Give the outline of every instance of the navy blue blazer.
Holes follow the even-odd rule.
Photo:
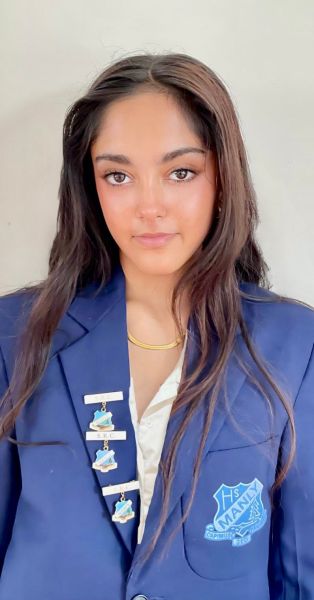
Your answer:
[[[189,499],[194,460],[197,455],[203,416],[209,404],[206,397],[190,423],[180,445],[167,520],[156,548],[148,561],[142,565],[138,560],[147,548],[161,513],[161,476],[158,472],[142,543],[136,543],[140,499],[137,489],[126,493],[136,517],[124,523],[111,521],[119,494],[103,496],[103,486],[136,480],[136,445],[128,403],[130,378],[126,321],[125,277],[120,264],[98,297],[92,298],[95,286],[89,285],[77,295],[62,319],[54,336],[48,367],[38,387],[18,417],[13,434],[21,441],[65,441],[66,445],[16,446],[5,440],[0,444],[1,491],[0,500],[0,600],[126,600],[147,598],[151,600],[238,600],[249,598],[256,600],[314,600],[314,363],[313,355],[314,311],[302,305],[275,302],[272,293],[253,284],[241,283],[242,291],[268,297],[269,303],[242,299],[243,314],[259,353],[293,403],[297,434],[296,459],[272,507],[269,495],[280,461],[284,460],[289,448],[289,432],[286,413],[274,391],[265,383],[274,403],[272,423],[262,390],[253,385],[240,363],[239,355],[248,360],[253,372],[258,374],[238,329],[235,348],[230,357],[226,377],[228,408],[221,392],[202,456],[201,469],[190,514],[163,556],[167,536],[179,522]],[[111,441],[119,467],[106,473],[91,468],[100,442],[85,440],[96,405],[84,404],[83,395],[123,390],[123,401],[110,404],[117,430],[126,430],[126,440]],[[0,393],[4,392],[12,375],[15,345],[30,304],[22,293],[0,300],[1,354]],[[190,318],[187,349],[188,371],[196,365],[198,355],[196,326]],[[163,457],[184,414],[183,409],[170,417],[163,449]]]

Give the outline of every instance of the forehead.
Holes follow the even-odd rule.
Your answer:
[[[145,138],[152,144],[166,139],[168,150],[173,144],[192,142],[200,144],[199,138],[194,131],[191,121],[177,101],[169,94],[157,92],[142,92],[112,102],[104,111],[99,124],[97,136],[93,145],[95,150],[107,142],[113,143],[127,142],[137,143],[140,137],[142,143]]]

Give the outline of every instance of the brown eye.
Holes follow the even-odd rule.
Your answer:
[[[106,173],[103,177],[103,179],[108,180],[109,184],[115,186],[122,185],[120,184],[124,183],[124,179],[121,180],[121,177],[124,178],[128,176],[125,173],[117,171],[112,171],[108,173]],[[111,177],[112,175],[114,179],[113,180],[109,181],[109,177]]]
[[[180,174],[179,177],[180,178],[174,181],[178,182],[182,182],[189,181],[194,178],[193,176],[188,178],[185,175],[188,173],[192,173],[192,175],[196,175],[196,172],[190,169],[181,168],[176,170],[172,172]],[[182,175],[183,173],[183,177]]]

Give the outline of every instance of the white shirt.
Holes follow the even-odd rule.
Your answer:
[[[137,477],[139,482],[141,502],[140,521],[138,529],[138,544],[141,543],[144,531],[146,519],[153,492],[162,450],[169,418],[173,402],[176,396],[181,377],[183,363],[187,339],[186,335],[181,354],[174,369],[159,388],[157,392],[146,408],[139,423],[134,392],[134,387],[132,374],[130,380],[129,399],[129,403],[132,421],[134,429],[137,449]]]

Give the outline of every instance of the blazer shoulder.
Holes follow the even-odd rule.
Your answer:
[[[286,296],[260,286],[256,284],[246,283],[241,283],[240,286],[244,314],[251,320],[253,320],[254,326],[263,337],[268,336],[279,341],[281,340],[284,345],[292,344],[296,347],[300,348],[305,347],[312,347],[314,343],[314,307],[296,298]]]
[[[0,344],[4,339],[17,336],[21,330],[30,312],[33,303],[37,295],[36,291],[32,288],[22,288],[22,289],[0,296]]]

